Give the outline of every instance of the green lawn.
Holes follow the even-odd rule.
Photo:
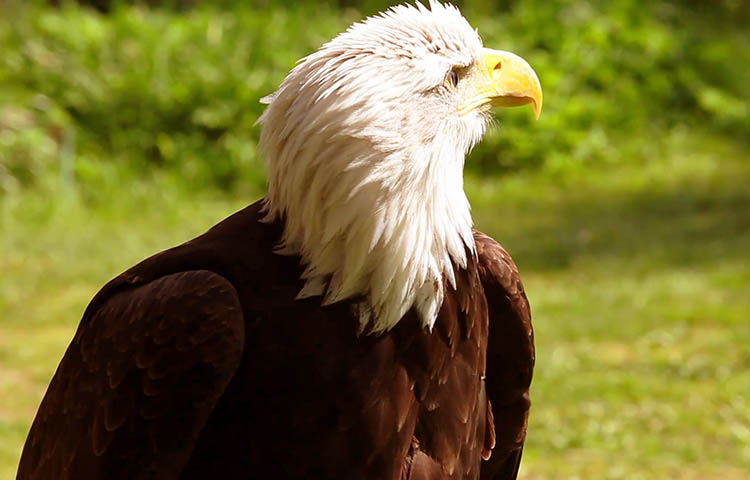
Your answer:
[[[538,353],[533,392],[533,406],[522,479],[745,479],[750,469],[750,235],[750,166],[747,144],[684,138],[675,140],[668,156],[656,162],[605,167],[577,174],[526,173],[501,179],[467,179],[477,225],[503,242],[520,266],[533,311]],[[89,299],[106,280],[145,256],[195,235],[259,196],[261,192],[187,195],[159,179],[123,185],[121,191],[106,193],[93,205],[70,193],[19,192],[0,199],[0,473],[0,478],[11,478],[36,407]]]

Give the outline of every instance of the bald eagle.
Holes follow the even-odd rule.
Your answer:
[[[352,26],[293,67],[276,92],[265,99],[260,148],[268,166],[268,196],[224,220],[199,237],[148,258],[107,283],[91,301],[41,403],[27,439],[18,470],[18,479],[439,479],[516,479],[525,436],[534,354],[529,308],[515,264],[500,244],[472,228],[471,210],[461,184],[465,154],[479,141],[490,122],[490,107],[531,104],[537,116],[543,102],[539,81],[530,66],[515,54],[483,48],[480,38],[454,6],[435,3],[398,6]]]

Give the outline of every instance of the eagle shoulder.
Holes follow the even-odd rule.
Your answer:
[[[144,283],[119,287],[97,297],[96,307],[88,309],[48,388],[26,442],[18,470],[18,479],[155,478],[176,478],[187,462],[205,422],[240,364],[244,340],[244,321],[237,293],[230,282],[216,273],[200,270],[174,273]]]
[[[497,241],[480,232],[474,231],[480,277],[488,304],[489,326],[486,366],[486,388],[488,400],[488,420],[486,446],[492,449],[492,454],[488,461],[483,463],[481,478],[504,479],[516,479],[525,437],[530,405],[529,392],[535,358],[533,332],[529,304],[516,266],[509,254]]]

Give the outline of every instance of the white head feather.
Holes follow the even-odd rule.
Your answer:
[[[272,96],[260,120],[263,124],[260,146],[268,167],[269,188],[265,205],[268,221],[285,220],[285,229],[278,252],[301,255],[306,283],[299,297],[323,295],[324,305],[350,298],[362,299],[358,313],[361,327],[377,333],[391,328],[414,306],[426,328],[432,328],[442,303],[446,281],[454,287],[453,266],[466,267],[468,255],[474,254],[470,206],[463,190],[464,155],[480,140],[488,123],[487,111],[479,108],[461,116],[457,112],[461,93],[445,84],[452,69],[471,66],[481,59],[482,41],[456,8],[431,1],[429,10],[421,4],[398,6],[354,25],[297,64]]]

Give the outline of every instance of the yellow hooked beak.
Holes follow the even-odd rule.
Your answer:
[[[511,107],[532,104],[535,118],[539,117],[542,108],[543,96],[539,80],[533,69],[524,59],[510,52],[499,51],[484,48],[482,60],[478,66],[480,70],[476,83],[477,87],[473,96],[460,108],[460,113],[464,114],[480,106],[488,103],[492,106]]]

